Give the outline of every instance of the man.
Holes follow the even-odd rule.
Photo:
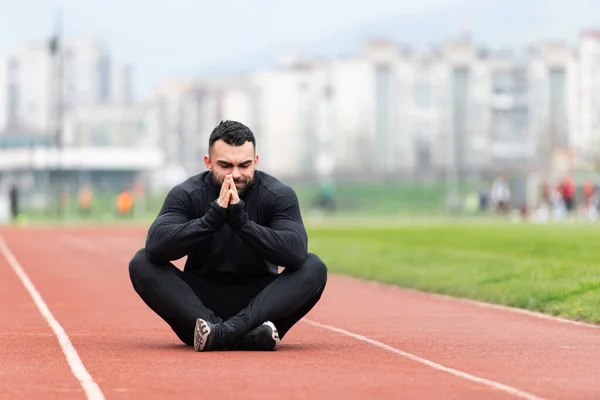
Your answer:
[[[209,137],[209,154],[203,158],[208,170],[190,178],[170,190],[156,219],[149,228],[145,247],[137,252],[129,264],[130,277],[134,288],[146,304],[166,322],[183,342],[198,351],[221,350],[276,350],[285,334],[319,302],[326,284],[327,268],[317,256],[307,252],[307,234],[304,227],[296,194],[291,188],[265,172],[256,170],[259,158],[255,151],[255,137],[248,127],[236,121],[223,121],[215,128]],[[187,260],[183,272],[170,263],[185,256]],[[283,273],[278,274],[278,266],[284,267]]]
[[[511,194],[509,185],[504,176],[500,175],[493,180],[491,190],[490,199],[492,203],[496,208],[496,212],[501,213],[505,213],[509,211]]]
[[[12,184],[10,188],[9,193],[10,209],[11,217],[13,221],[17,220],[19,213],[19,189],[17,185],[18,184]]]

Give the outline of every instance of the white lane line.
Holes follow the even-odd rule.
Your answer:
[[[99,387],[85,368],[78,354],[65,331],[53,315],[32,282],[11,251],[2,237],[0,237],[0,251],[21,281],[24,286],[27,290],[35,303],[38,309],[49,325],[57,338],[73,374],[80,383],[85,393],[88,400],[104,400],[104,396]]]
[[[370,344],[382,349],[406,358],[437,370],[443,371],[458,377],[485,385],[510,394],[522,399],[533,400],[543,400],[543,398],[503,384],[483,378],[478,377],[467,373],[444,366],[398,349],[380,342],[358,334],[328,325],[307,319],[303,319],[302,321],[311,325],[338,333]]]
[[[452,303],[453,302],[461,303],[481,308],[502,311],[506,312],[559,323],[564,324],[595,329],[600,329],[600,325],[558,317],[552,315],[530,310],[493,303],[489,303],[470,299],[429,292],[411,288],[407,288],[389,284],[382,283],[344,275],[335,275],[340,279],[356,281],[362,284],[395,291],[406,294],[417,294],[423,296],[437,299]]]

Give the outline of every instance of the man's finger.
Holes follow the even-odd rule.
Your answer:
[[[224,179],[221,189],[221,193],[223,196],[230,187],[229,180],[230,182],[231,178],[230,175],[227,175]]]
[[[231,198],[231,204],[237,204],[239,201],[239,195],[238,197],[237,192],[232,191],[234,190],[229,190],[229,191]]]
[[[224,203],[226,208],[228,206],[231,200],[231,197],[229,189],[226,193],[225,191],[224,199]]]
[[[236,194],[238,193],[237,188],[235,181],[235,180],[232,179],[231,181],[231,185],[232,191],[233,189]]]
[[[219,195],[219,199],[224,199],[227,193],[227,189],[225,184],[224,184]]]

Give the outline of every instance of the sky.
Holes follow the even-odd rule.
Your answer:
[[[487,19],[506,18],[500,31],[508,44],[524,35],[528,38],[546,32],[556,32],[559,36],[574,35],[577,27],[596,23],[600,27],[600,1],[586,0],[486,0],[482,2],[475,0],[257,0],[36,0],[0,0],[0,57],[10,53],[14,48],[28,40],[48,37],[55,29],[55,11],[62,8],[64,34],[97,38],[107,44],[114,57],[133,66],[135,92],[141,97],[162,81],[172,78],[197,76],[201,71],[229,67],[243,67],[261,54],[277,52],[287,49],[316,49],[322,41],[329,41],[329,49],[341,48],[354,35],[377,34],[379,27],[384,35],[391,29],[401,33],[400,39],[414,34],[418,39],[429,40],[474,24],[473,15],[481,15],[479,23],[488,24]],[[531,17],[533,21],[521,21],[521,31],[511,31],[511,19],[524,4],[538,4]],[[446,10],[456,10],[450,22],[446,20]],[[402,32],[403,25],[411,28],[412,32]],[[410,24],[428,16],[424,23]],[[445,31],[436,31],[436,25],[444,26]]]

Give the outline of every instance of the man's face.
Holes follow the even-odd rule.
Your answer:
[[[217,186],[221,186],[226,175],[231,174],[234,180],[238,193],[242,194],[246,187],[253,181],[254,175],[258,161],[258,155],[255,155],[255,151],[254,146],[251,142],[247,142],[240,146],[233,146],[228,144],[221,140],[219,140],[214,143],[209,155],[204,157],[205,166],[213,173],[213,178]]]

